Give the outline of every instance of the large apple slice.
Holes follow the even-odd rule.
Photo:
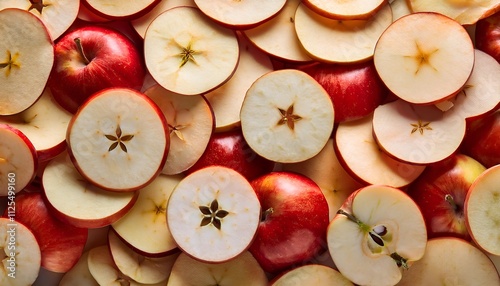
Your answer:
[[[380,36],[384,31],[392,22],[392,11],[390,5],[385,5],[373,16],[365,20],[346,20],[346,21],[327,18],[309,9],[305,4],[299,5],[295,15],[295,29],[298,37],[305,50],[314,58],[321,61],[330,62],[349,63],[363,61],[372,58],[375,46]]]
[[[238,63],[239,57],[238,41],[234,31],[221,27],[204,15],[199,9],[191,7],[175,7],[162,13],[153,20],[144,35],[144,53],[146,66],[154,79],[166,89],[176,93],[191,95],[204,93],[216,88],[228,80],[232,75]]]
[[[406,101],[418,104],[426,104],[439,102],[456,94],[464,86],[472,71],[474,63],[474,50],[472,41],[466,29],[455,21],[443,15],[436,13],[423,13],[410,14],[395,21],[381,35],[376,45],[374,53],[374,60],[375,66],[382,80],[393,93]]]
[[[247,92],[240,111],[241,128],[246,141],[253,150],[263,157],[276,162],[287,163],[303,161],[312,157],[321,151],[326,144],[333,130],[334,116],[334,110],[332,102],[327,92],[315,79],[301,71],[290,69],[285,69],[268,73],[254,82]]]
[[[18,113],[28,108],[40,97],[44,90],[54,63],[54,49],[52,40],[45,26],[41,20],[29,12],[15,8],[7,8],[0,11],[0,23],[2,23],[2,29],[0,29],[0,36],[3,40],[0,43],[0,86],[2,87],[0,93],[0,115],[9,115]],[[29,83],[25,82],[29,78]]]
[[[214,123],[215,119],[211,107],[206,99],[203,95],[193,96],[183,96],[169,91],[157,84],[143,92],[156,103],[166,117],[170,134],[170,146],[165,165],[162,170],[162,173],[170,175],[181,173],[191,167],[202,155],[206,148],[214,129]]]
[[[311,9],[317,13],[326,17],[334,19],[343,20],[353,20],[366,19],[371,17],[380,9],[387,3],[387,1],[381,0],[375,0],[365,1],[357,0],[353,1],[335,0],[334,1],[328,0],[305,0],[304,3]]]
[[[143,0],[127,1],[111,2],[107,0],[81,0],[84,5],[91,11],[97,15],[105,18],[116,19],[126,19],[128,20],[137,18],[145,14],[155,7],[161,0]]]
[[[354,192],[347,200],[336,216],[330,223],[327,232],[327,243],[332,258],[339,271],[347,278],[357,285],[394,285],[400,281],[406,269],[411,268],[412,263],[421,259],[424,254],[427,242],[427,235],[425,223],[419,208],[409,196],[401,190],[387,186],[371,185]]]
[[[68,150],[75,166],[84,178],[103,189],[117,191],[135,191],[149,184],[163,169],[169,149],[169,140],[168,129],[165,117],[157,105],[147,96],[132,89],[118,88],[110,88],[97,93],[90,97],[73,117],[68,126],[67,137]]]
[[[169,199],[167,207],[167,223],[171,233],[179,248],[196,259],[207,262],[223,262],[234,258],[247,249],[253,240],[260,221],[261,209],[256,193],[248,181],[241,174],[230,168],[219,166],[210,166],[197,171],[185,177],[174,189]]]
[[[252,286],[263,286],[268,285],[268,280],[265,273],[253,256],[249,252],[245,251],[230,261],[215,264],[211,263],[204,263],[190,257],[186,253],[181,253],[174,264],[167,284],[168,286],[185,285],[229,285]]]
[[[88,257],[89,251],[85,251],[79,259],[77,263],[67,272],[63,275],[59,283],[59,286],[100,286],[95,280],[89,270],[88,265]]]
[[[495,13],[500,10],[500,1],[496,0],[484,0],[468,1],[446,0],[409,0],[408,2],[413,12],[434,12],[442,14],[453,19],[462,25],[470,25],[474,24],[479,20]]]
[[[271,286],[295,286],[306,285],[327,286],[331,285],[344,286],[353,286],[354,284],[335,269],[323,265],[315,264],[308,264],[286,271],[269,281]]]

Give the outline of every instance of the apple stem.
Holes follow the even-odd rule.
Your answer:
[[[397,253],[395,252],[389,256],[395,260],[398,267],[402,267],[404,269],[408,269],[409,267],[408,262],[407,264],[407,259],[404,258]]]
[[[271,215],[274,211],[275,210],[271,207],[262,212],[262,214],[261,221],[265,221],[269,215]]]
[[[78,37],[74,39],[75,42],[78,50],[84,61],[84,62],[86,65],[90,63],[89,59],[88,59],[83,50],[83,46],[82,46],[80,38],[78,38]]]
[[[455,201],[452,195],[448,194],[445,195],[445,200],[449,203],[454,210],[457,210],[458,208],[458,206]]]

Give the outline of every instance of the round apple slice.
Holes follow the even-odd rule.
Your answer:
[[[11,126],[3,124],[0,124],[0,174],[3,174],[0,178],[0,196],[12,196],[27,186],[34,178],[36,174],[38,166],[38,162],[36,150],[30,140],[19,130]]]
[[[95,280],[90,272],[88,268],[88,257],[89,251],[85,251],[81,256],[77,263],[67,272],[63,275],[59,283],[59,286],[100,286]]]
[[[0,257],[2,261],[0,275],[0,285],[5,286],[32,285],[37,278],[41,267],[41,253],[39,245],[34,235],[27,227],[22,224],[6,218],[0,218]]]
[[[344,286],[353,286],[354,284],[335,269],[323,265],[315,264],[311,264],[307,265],[304,265],[285,272],[277,276],[270,282],[270,286],[295,286],[306,285],[327,286],[331,285]]]
[[[143,15],[147,13],[157,5],[161,0],[143,0],[125,1],[121,1],[97,0],[81,0],[84,5],[91,11],[97,15],[105,18],[116,19],[128,19],[126,20],[134,19]]]
[[[204,263],[190,257],[186,253],[181,253],[174,264],[168,281],[166,286],[189,285],[228,285],[251,286],[263,286],[268,285],[268,280],[264,271],[255,259],[249,252],[245,251],[230,261],[215,264],[211,263]]]
[[[414,13],[400,18],[387,28],[380,37],[374,51],[374,60],[375,66],[381,78],[390,90],[398,97],[409,102],[417,104],[426,104],[435,103],[446,99],[458,93],[468,79],[472,71],[474,63],[474,49],[472,41],[466,29],[455,21],[443,15],[435,13]]]
[[[310,9],[304,4],[298,6],[295,16],[295,29],[298,37],[301,43],[310,56],[318,60],[326,62],[348,63],[364,61],[372,58],[375,46],[380,36],[384,31],[392,22],[392,11],[390,5],[385,5],[374,15],[368,19],[364,20],[337,20],[328,18],[316,13]]]
[[[169,148],[169,135],[165,117],[157,105],[147,96],[132,89],[118,88],[110,88],[97,93],[87,100],[72,118],[68,126],[67,137],[68,150],[75,166],[85,179],[103,189],[114,191],[135,191],[149,184],[161,171],[165,163]]]
[[[478,20],[489,16],[500,10],[500,1],[496,0],[477,0],[473,1],[443,0],[409,0],[408,2],[413,12],[436,12],[447,16],[453,19],[462,25],[470,25],[475,24]]]
[[[353,20],[366,19],[372,16],[388,2],[384,0],[368,0],[370,1],[362,0],[353,1],[337,0],[305,0],[304,3],[311,9],[317,13],[329,18],[341,20]]]
[[[240,114],[242,132],[246,141],[253,150],[263,157],[276,162],[285,163],[300,162],[308,159],[319,153],[327,143],[333,130],[334,118],[334,110],[332,102],[327,92],[318,82],[304,72],[290,69],[286,69],[268,73],[255,81],[248,90],[243,103]]]
[[[0,29],[0,49],[0,84],[1,88],[0,95],[0,115],[9,115],[18,113],[30,107],[41,95],[44,90],[54,62],[54,49],[52,40],[45,26],[42,21],[32,14],[26,11],[15,8],[7,8],[0,11],[0,23],[2,23],[2,29]]]
[[[167,224],[173,237],[180,249],[196,259],[207,262],[222,262],[230,260],[247,250],[255,235],[260,220],[261,210],[260,203],[254,190],[250,184],[241,174],[230,168],[219,166],[213,166],[204,168],[188,175],[176,186],[169,199],[167,207]]]
[[[191,7],[175,7],[162,13],[153,20],[147,30],[144,37],[144,53],[146,66],[154,79],[166,89],[176,93],[188,95],[201,94],[212,90],[224,83],[231,77],[238,63],[239,57],[238,41],[235,32],[229,29],[221,27],[204,15],[199,9]]]
[[[143,92],[149,97],[158,105],[167,119],[170,136],[170,146],[165,165],[161,172],[168,175],[178,174],[190,168],[203,155],[214,129],[214,123],[215,119],[211,108],[207,100],[203,95],[193,96],[185,96],[173,93],[157,84]]]
[[[427,164],[439,161],[445,159],[458,149],[465,135],[466,127],[466,123],[465,119],[450,112],[444,112],[432,105],[427,106],[415,105],[399,99],[390,103],[379,106],[375,111],[373,117],[373,133],[376,140],[381,149],[391,156],[399,160],[413,164]]]

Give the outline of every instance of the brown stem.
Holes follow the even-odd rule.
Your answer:
[[[449,203],[454,210],[457,210],[458,208],[458,206],[454,200],[453,196],[449,194],[446,194],[445,196],[445,200]]]
[[[262,214],[261,221],[265,221],[269,215],[271,215],[274,211],[275,210],[271,207],[262,212]]]
[[[80,38],[79,39],[78,37],[74,39],[75,42],[78,50],[83,59],[85,64],[88,65],[90,62],[86,55],[85,54],[83,50],[83,49]]]

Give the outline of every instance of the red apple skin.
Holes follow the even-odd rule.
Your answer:
[[[184,173],[187,175],[205,167],[216,165],[224,166],[235,170],[244,176],[248,180],[250,181],[273,170],[275,163],[262,157],[257,154],[249,147],[242,134],[241,129],[235,129],[235,130],[213,133],[209,141],[205,151],[197,162]]]
[[[48,84],[56,101],[64,108],[74,114],[80,106],[93,94],[106,88],[117,87],[140,90],[146,73],[141,53],[137,46],[127,37],[117,30],[103,26],[91,25],[87,25],[70,30],[55,45],[55,63]],[[89,61],[88,65],[79,52],[75,41],[76,37],[80,39],[83,51]]]
[[[296,173],[281,171],[268,173],[250,182],[256,192],[262,207],[263,213],[261,222],[256,233],[256,237],[248,249],[266,272],[276,274],[285,270],[309,261],[324,250],[326,243],[326,231],[329,221],[329,213],[327,201],[318,185],[307,177]]]
[[[461,238],[470,241],[471,237],[466,227],[463,207],[467,194],[472,183],[486,168],[477,161],[470,157],[459,153],[457,153],[444,160],[428,165],[422,174],[413,182],[408,187],[407,191],[410,197],[414,200],[421,210],[425,221],[429,238],[447,236],[451,236]],[[447,194],[452,197],[454,204],[449,202],[446,198]]]
[[[64,273],[68,271],[75,265],[82,254],[88,237],[88,230],[83,228],[77,228],[56,219],[49,211],[45,203],[41,192],[21,192],[16,195],[15,202],[15,220],[23,224],[31,230],[40,245],[41,255],[41,266],[47,270],[59,273]],[[5,211],[3,216],[8,217]]]
[[[352,64],[333,64],[319,63],[305,66],[300,69],[307,73],[315,79],[328,93],[334,105],[335,111],[335,122],[338,123],[358,119],[371,113],[384,101],[388,93],[388,90],[378,75],[372,60],[360,63]]]
[[[490,55],[494,58],[500,63],[500,11],[494,14],[480,20],[476,23],[475,34],[474,33],[476,48]]]
[[[500,164],[500,111],[494,112],[471,122],[468,122],[466,133],[461,145],[461,152],[475,159],[488,168],[498,164]]]

